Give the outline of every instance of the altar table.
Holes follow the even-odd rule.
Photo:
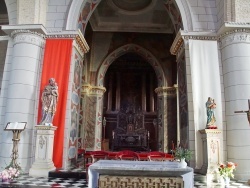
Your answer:
[[[157,177],[182,177],[184,184],[184,188],[193,188],[194,176],[192,168],[188,167],[184,168],[180,168],[178,162],[166,161],[136,161],[116,160],[100,160],[95,163],[89,166],[88,173],[88,184],[89,188],[98,188],[98,180],[100,175],[126,176],[131,176],[140,177],[144,176]]]

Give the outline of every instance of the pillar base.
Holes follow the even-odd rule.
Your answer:
[[[203,150],[203,164],[201,170],[200,168],[200,173],[204,175],[206,175],[207,181],[207,183],[210,183],[214,181],[218,181],[218,177],[217,170],[219,166],[218,166],[222,160],[223,153],[222,142],[222,131],[217,129],[203,129],[199,131],[201,133]]]
[[[49,171],[52,171],[56,169],[52,160],[53,149],[54,139],[54,131],[58,128],[54,126],[50,126],[38,125],[34,127],[37,129],[36,145],[35,160],[35,161],[29,171],[29,175],[31,176],[38,177],[48,177]]]
[[[48,177],[50,171],[54,171],[56,168],[53,163],[54,162],[34,162],[30,170],[29,171],[29,175],[35,177]]]

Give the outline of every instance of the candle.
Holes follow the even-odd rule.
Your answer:
[[[148,130],[148,137],[150,137],[150,134]]]
[[[113,130],[112,133],[113,138],[114,140],[114,136],[115,134]]]

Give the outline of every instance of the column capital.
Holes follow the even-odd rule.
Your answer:
[[[40,47],[44,47],[45,43],[45,28],[41,25],[4,25],[3,27],[2,25],[2,30],[10,36],[14,41],[14,45],[18,43],[26,43],[35,45]]]
[[[156,92],[158,96],[176,96],[176,88],[174,87],[159,87],[155,89],[155,93]]]
[[[91,88],[92,87],[88,84],[84,84],[83,86],[82,84],[81,93],[84,94],[88,94]]]
[[[219,39],[219,43],[222,48],[228,45],[238,43],[250,43],[250,29],[236,28],[238,29],[232,29],[223,33],[218,37]]]
[[[81,54],[82,56],[85,52],[86,54],[89,50],[90,49],[81,31],[79,29],[76,31],[48,31],[46,38],[69,38],[74,39],[74,45],[78,50]]]
[[[83,85],[82,88],[81,92],[82,94],[93,95],[102,95],[106,92],[106,88],[105,87],[97,86],[93,86],[86,84],[87,85]]]

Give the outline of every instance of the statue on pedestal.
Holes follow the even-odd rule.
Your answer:
[[[215,124],[216,120],[214,112],[215,107],[216,109],[216,104],[214,100],[215,99],[213,99],[210,97],[208,97],[208,101],[206,102],[207,114],[207,120],[206,129],[217,129],[217,126]]]
[[[59,96],[57,83],[56,83],[54,78],[50,78],[49,80],[49,84],[46,86],[45,87],[42,93],[42,98],[41,96],[42,104],[42,118],[39,124],[42,125],[52,125],[52,122],[56,111],[56,107],[58,100],[58,96]]]

